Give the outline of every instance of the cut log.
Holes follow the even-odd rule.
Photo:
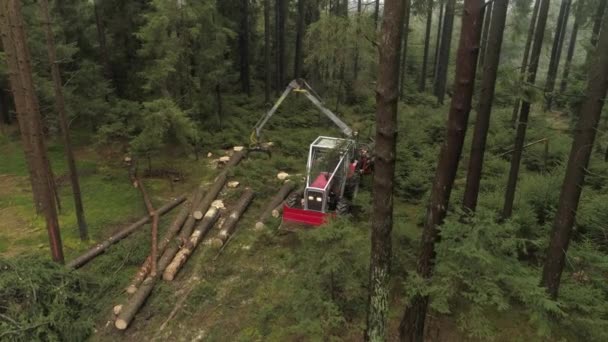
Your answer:
[[[202,219],[203,217],[203,213],[200,211],[195,211],[192,213],[192,217],[193,216],[196,221],[197,219],[197,221]]]
[[[138,229],[151,221],[151,217],[147,214],[146,216],[110,237],[101,243],[98,244],[89,250],[68,263],[66,266],[71,269],[76,269],[81,267],[91,260],[105,251],[112,245],[127,237]],[[186,200],[186,196],[182,195],[161,207],[157,211],[158,215],[161,216],[174,208]]]
[[[158,276],[148,276],[144,281],[137,291],[130,299],[128,303],[123,306],[115,322],[115,327],[120,330],[125,330],[129,325],[152,291],[155,285],[158,280]]]
[[[216,244],[220,247],[224,245],[231,235],[233,234],[237,227],[237,224],[243,214],[253,199],[254,195],[253,191],[249,188],[246,188],[239,201],[226,219],[222,226],[220,231],[216,239],[217,240]]]
[[[187,243],[182,247],[169,265],[165,269],[163,275],[163,279],[167,281],[172,281],[177,273],[185,263],[194,250],[199,244],[200,242],[217,221],[219,217],[219,210],[212,206],[205,215],[202,221],[198,224]]]
[[[281,172],[277,174],[277,178],[280,180],[286,180],[289,176],[289,174],[285,172]]]
[[[284,203],[282,203],[280,204],[272,210],[272,217],[276,218],[280,217],[280,216],[282,213],[284,205]]]
[[[200,187],[194,191],[189,200],[186,204],[174,219],[169,228],[162,239],[160,240],[158,248],[159,256],[163,253],[169,244],[181,229],[189,215],[194,211],[194,206],[198,205],[205,193],[204,188]],[[151,256],[148,256],[131,282],[131,284],[126,288],[127,293],[132,294],[136,292],[138,287],[147,276],[151,268]]]
[[[286,181],[275,196],[271,200],[263,211],[255,225],[256,229],[260,229],[264,227],[264,224],[272,214],[274,209],[278,206],[282,204],[287,197],[293,190],[295,186],[295,183],[290,181]]]
[[[123,305],[121,304],[117,305],[113,307],[113,312],[115,316],[118,316],[122,310]]]

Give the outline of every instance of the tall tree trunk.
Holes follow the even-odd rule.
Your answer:
[[[487,136],[490,123],[490,118],[494,96],[502,43],[508,6],[508,0],[495,0],[491,17],[485,20],[492,22],[487,38],[487,58],[484,65],[481,83],[481,91],[479,97],[479,101],[472,144],[463,203],[464,208],[474,212],[476,208],[482,172]]]
[[[360,58],[359,45],[358,43],[361,32],[360,28],[361,22],[362,4],[362,0],[358,0],[357,3],[357,15],[356,20],[357,28],[356,32],[357,36],[355,42],[355,46],[354,69],[353,75],[354,80],[358,80],[359,70],[359,60]]]
[[[452,97],[447,125],[446,138],[441,149],[435,177],[427,210],[417,267],[417,272],[423,279],[429,279],[432,275],[435,253],[435,244],[439,237],[438,226],[442,224],[448,208],[450,194],[454,183],[463,146],[472,101],[483,18],[483,0],[465,0],[462,18],[462,25],[456,62],[454,89],[454,96]],[[407,306],[400,327],[400,337],[402,341],[423,341],[424,335],[424,326],[429,300],[428,296],[416,295]]]
[[[76,215],[79,228],[80,239],[84,241],[88,240],[88,230],[85,218],[78,173],[75,161],[69,130],[64,98],[62,89],[63,85],[56,55],[55,42],[51,25],[51,20],[49,10],[48,0],[40,0],[41,12],[45,28],[48,55],[54,87],[55,101],[55,108],[57,112],[61,129],[62,136],[65,147],[66,160],[68,165],[70,179],[73,195]]]
[[[598,39],[603,22],[603,20],[608,2],[608,0],[599,0],[598,7],[597,11],[594,17],[594,23],[592,31],[591,40],[591,44],[593,48],[597,45]]]
[[[448,67],[449,67],[449,61],[451,44],[455,10],[455,0],[447,0],[442,30],[443,29],[441,40],[439,56],[437,64],[437,69],[434,86],[434,94],[437,98],[439,103],[443,105],[446,91]]]
[[[483,17],[483,0],[465,0],[462,18],[462,26],[456,61],[456,69],[454,87],[454,93],[450,107],[445,141],[442,145],[430,199],[426,214],[417,269],[418,274],[425,279],[429,279],[432,275],[435,256],[435,244],[439,237],[438,226],[443,223],[448,207],[450,197],[464,142],[475,84],[475,77]],[[407,307],[399,328],[401,340],[406,341],[422,341],[424,337],[424,324],[429,301],[429,296],[416,295]]]
[[[276,0],[275,14],[276,18],[276,45],[277,49],[276,53],[277,57],[277,90],[280,90],[284,86],[286,81],[285,68],[285,38],[286,30],[285,26],[286,20],[286,0]]]
[[[36,207],[44,214],[50,243],[51,254],[54,261],[64,263],[64,258],[56,208],[51,170],[44,142],[39,107],[32,76],[31,59],[21,9],[21,2],[17,0],[5,0],[0,5],[0,28],[9,68],[10,80],[20,124],[22,137],[26,154],[34,196],[37,203]]]
[[[105,26],[102,15],[101,10],[98,4],[100,0],[94,0],[93,3],[94,14],[95,16],[97,33],[100,52],[100,61],[104,71],[104,75],[108,80],[112,80],[112,70],[111,65],[109,60],[109,56],[107,48],[105,30]]]
[[[561,55],[561,51],[563,46],[563,40],[565,35],[570,5],[570,0],[562,0],[558,16],[553,42],[545,87],[545,94],[546,98],[544,111],[551,110],[552,102],[553,98],[552,93],[553,92]]]
[[[381,341],[387,338],[386,329],[389,307],[389,284],[391,255],[391,234],[393,222],[393,190],[396,152],[399,68],[405,1],[401,0],[385,0],[379,52],[379,71],[376,92],[376,165],[373,183],[374,192],[373,201],[374,215],[372,219],[371,248],[369,279],[369,293],[367,311],[367,327],[365,333],[365,341]]]
[[[297,5],[297,10],[296,35],[295,49],[294,70],[294,78],[302,78],[302,67],[303,59],[302,44],[304,33],[304,27],[305,9],[306,7],[305,0],[298,0]]]
[[[374,28],[377,29],[378,27],[379,17],[380,13],[380,0],[375,0],[374,17],[373,15],[374,23]]]
[[[250,24],[249,21],[249,0],[241,0],[241,22],[239,34],[240,65],[240,74],[241,90],[249,96],[251,96],[250,76],[249,39]]]
[[[582,14],[582,9],[584,6],[584,0],[579,0],[576,4],[576,8],[575,17],[570,38],[564,67],[562,79],[560,85],[560,92],[563,93],[566,91],[569,74],[577,39],[578,31]]]
[[[492,15],[493,7],[493,2],[489,2],[485,7],[484,14],[484,20],[482,33],[480,53],[479,54],[479,69],[483,69],[484,65],[486,52],[488,43],[488,38],[490,30],[491,24]]]
[[[563,270],[581,193],[594,143],[598,126],[608,87],[608,30],[603,29],[600,34],[595,58],[590,69],[586,97],[581,108],[578,122],[574,134],[574,138],[562,187],[561,193],[550,242],[545,261],[541,283],[546,288],[553,299],[557,298],[560,284],[561,275]]]
[[[400,99],[404,100],[405,94],[405,80],[407,68],[407,50],[409,31],[410,16],[411,6],[411,0],[405,0],[404,11],[404,22],[402,36],[401,64],[400,69],[400,80],[399,87]]]
[[[520,71],[519,83],[522,84],[524,81],[529,60],[529,54],[532,43],[537,22],[539,7],[542,0],[535,0],[535,3],[530,22],[528,30],[527,37],[524,49]],[[513,127],[515,127],[520,109],[521,103],[521,98],[517,97],[513,108],[511,122]]]
[[[12,122],[10,111],[10,95],[9,90],[6,89],[6,85],[2,81],[0,84],[0,121],[9,126]]]
[[[425,34],[422,65],[420,77],[419,81],[418,92],[424,92],[426,88],[427,70],[429,50],[431,35],[432,22],[433,12],[432,0],[428,0],[426,6],[427,4],[427,13]]]
[[[270,0],[264,0],[264,49],[265,79],[265,102],[268,103],[270,102],[271,85],[271,49],[270,16]]]
[[[531,104],[526,99],[522,103],[521,110],[518,122],[513,154],[512,155],[508,181],[505,194],[505,200],[503,210],[503,218],[508,218],[512,215],[514,199],[521,160],[527,127],[528,120]],[[527,83],[534,85],[540,57],[549,8],[550,0],[538,0],[542,2],[539,7],[538,18],[534,36],[534,40],[531,51],[530,61],[527,74]]]
[[[441,39],[442,29],[442,25],[444,20],[444,16],[445,2],[442,1],[440,4],[440,8],[438,20],[437,29],[435,49],[433,61],[433,68],[432,73],[433,83],[436,76],[437,70],[437,66]]]

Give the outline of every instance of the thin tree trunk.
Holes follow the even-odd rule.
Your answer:
[[[595,47],[597,44],[600,31],[603,25],[603,20],[608,2],[608,0],[599,0],[597,12],[595,13],[594,20],[594,24],[592,29],[591,42],[592,47]]]
[[[0,121],[7,125],[11,125],[12,121],[10,109],[11,98],[10,97],[10,90],[7,89],[3,81],[0,85]]]
[[[535,3],[530,22],[527,35],[527,39],[525,44],[521,67],[520,72],[519,82],[521,85],[524,81],[529,60],[529,54],[533,39],[537,21],[539,6],[542,0],[535,0]],[[511,122],[513,127],[515,128],[519,113],[521,104],[521,98],[517,97],[513,110],[512,115]]]
[[[391,244],[391,234],[393,222],[393,186],[394,182],[397,128],[397,118],[399,87],[399,68],[405,1],[401,0],[384,0],[384,17],[382,25],[379,53],[379,71],[376,92],[376,165],[373,183],[374,194],[373,199],[373,209],[369,282],[369,293],[367,309],[367,325],[365,333],[365,341],[380,341],[387,339],[387,325],[389,306],[389,289],[390,265],[392,257]]]
[[[582,16],[582,9],[584,6],[584,0],[579,0],[576,4],[576,8],[575,17],[571,34],[568,47],[564,68],[563,74],[560,86],[560,92],[563,93],[566,91],[567,87],[568,79],[577,39],[581,16]]]
[[[296,35],[295,49],[294,70],[294,78],[302,78],[302,69],[303,57],[302,44],[305,28],[304,29],[305,5],[305,0],[298,0],[297,5],[297,10]]]
[[[435,244],[439,238],[439,231],[438,226],[442,224],[448,208],[451,191],[454,183],[463,146],[473,94],[483,17],[483,0],[465,0],[462,19],[462,26],[456,62],[454,93],[451,102],[447,126],[446,138],[440,151],[436,174],[431,193],[422,235],[420,253],[418,258],[417,273],[424,279],[429,279],[432,275],[435,253]],[[428,296],[416,295],[407,306],[400,327],[400,337],[402,341],[423,341],[424,335],[424,326],[429,300]]]
[[[553,42],[545,87],[545,94],[546,98],[544,110],[547,111],[551,109],[553,98],[552,92],[553,92],[561,55],[561,51],[563,46],[563,40],[565,35],[570,4],[570,0],[562,0],[558,16]]]
[[[447,83],[447,76],[448,70],[453,27],[455,11],[455,0],[447,0],[446,7],[442,29],[443,29],[440,46],[440,50],[437,65],[437,69],[434,87],[434,95],[438,98],[438,103],[443,104],[445,96]]]
[[[488,43],[488,39],[490,31],[492,15],[493,7],[493,2],[489,2],[485,7],[484,12],[484,20],[482,32],[481,44],[479,56],[479,68],[483,70],[485,59]]]
[[[402,37],[401,63],[400,70],[400,78],[399,89],[400,99],[404,100],[405,94],[405,81],[407,66],[407,49],[409,33],[410,14],[411,4],[411,0],[405,0],[404,11],[404,21]]]
[[[73,195],[76,215],[79,229],[80,239],[84,241],[88,240],[88,230],[85,218],[78,173],[72,148],[63,92],[63,85],[59,68],[56,56],[55,43],[52,30],[49,9],[48,0],[41,0],[40,3],[43,20],[45,27],[48,57],[54,86],[55,102],[55,106],[59,119],[63,141],[65,146],[65,151]]]
[[[100,61],[104,71],[104,75],[108,80],[112,80],[112,70],[109,58],[106,41],[105,26],[99,5],[100,0],[93,0],[93,6],[96,22],[96,26],[99,45],[100,53]]]
[[[249,33],[250,29],[249,18],[249,0],[241,0],[241,22],[239,34],[240,65],[240,72],[241,90],[249,96],[251,96],[249,54]]]
[[[439,56],[439,52],[441,39],[442,29],[442,25],[444,20],[444,16],[445,2],[442,1],[440,4],[440,8],[438,20],[436,39],[435,49],[432,68],[433,66],[432,74],[433,82],[433,84],[435,79],[437,71],[437,65]]]
[[[265,82],[265,103],[270,103],[271,83],[271,49],[270,16],[270,0],[264,0],[264,46]]]
[[[485,20],[492,22],[487,37],[487,58],[484,65],[476,119],[474,133],[471,146],[471,150],[463,203],[464,208],[471,211],[475,211],[478,197],[480,183],[482,175],[483,162],[494,96],[502,43],[508,6],[508,0],[495,0],[492,10],[492,17]]]
[[[512,155],[508,181],[505,194],[505,200],[502,214],[503,218],[510,218],[512,214],[515,194],[521,161],[528,120],[531,104],[525,99],[522,104],[521,109],[514,146],[514,151]],[[530,61],[527,74],[528,76],[527,81],[530,85],[534,85],[539,62],[548,14],[550,0],[538,0],[542,1],[539,8],[537,25],[535,31],[534,40],[531,51]]]
[[[286,0],[276,0],[276,7],[275,11],[276,19],[276,40],[277,52],[276,50],[277,58],[277,90],[281,88],[285,83],[286,78],[285,71],[286,71],[285,64],[285,44],[286,26],[285,28],[287,11],[286,6]]]
[[[427,13],[425,34],[422,65],[418,88],[418,92],[424,92],[426,88],[427,70],[429,50],[431,35],[432,22],[433,12],[432,0],[427,0]]]
[[[34,197],[37,202],[36,206],[44,214],[49,237],[51,253],[53,260],[60,263],[64,262],[63,250],[58,221],[54,194],[52,174],[45,146],[38,101],[33,82],[30,51],[27,45],[27,36],[25,31],[21,8],[21,2],[16,0],[4,0],[0,6],[0,23],[3,43],[9,63],[9,72],[11,76],[11,86],[15,97],[16,109],[24,130],[20,133],[27,136],[22,139],[26,153],[26,161],[32,165],[27,166],[31,173],[31,180]],[[23,98],[17,100],[17,95]],[[28,157],[28,152],[32,154]]]
[[[579,119],[574,134],[574,138],[562,187],[561,193],[550,242],[545,261],[541,283],[546,288],[553,299],[557,298],[562,274],[574,223],[584,182],[598,127],[608,88],[608,30],[603,29],[600,34],[595,58],[590,69],[586,97],[581,108]]]
[[[374,26],[375,30],[377,30],[379,21],[380,11],[380,0],[375,0],[375,5],[373,18],[374,20]]]
[[[362,0],[358,0],[357,3],[357,13],[356,22],[357,28],[356,32],[357,36],[355,40],[355,51],[353,76],[354,80],[358,80],[359,70],[359,61],[360,57],[359,46],[359,39],[361,32],[360,28],[361,22],[362,4]]]

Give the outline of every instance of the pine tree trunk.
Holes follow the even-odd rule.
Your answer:
[[[54,181],[45,146],[38,101],[33,80],[30,53],[21,10],[21,2],[16,0],[4,0],[0,6],[0,25],[2,32],[2,39],[7,57],[12,88],[21,127],[25,128],[21,133],[29,169],[31,173],[30,177],[36,205],[44,215],[49,237],[51,253],[53,260],[60,263],[64,262],[63,250],[56,209],[55,191],[52,187]]]
[[[362,7],[362,0],[358,0],[357,3],[357,24],[357,28],[356,32],[357,36],[355,42],[355,53],[354,62],[353,79],[356,80],[358,79],[359,71],[359,60],[360,58],[359,53],[360,55],[359,48],[359,43],[358,43],[361,32],[360,27],[361,23]]]
[[[434,87],[434,95],[438,98],[438,103],[443,104],[445,96],[447,83],[447,77],[449,62],[451,44],[455,10],[455,0],[447,0],[442,30],[443,30],[441,39],[439,55],[437,65],[437,69]]]
[[[577,39],[579,26],[582,13],[582,9],[584,6],[584,0],[579,0],[576,5],[575,17],[570,38],[564,67],[562,79],[560,85],[560,93],[564,93],[567,88],[568,79]]]
[[[394,182],[397,128],[397,120],[399,85],[399,68],[405,1],[401,0],[384,0],[384,17],[382,25],[379,52],[379,71],[376,92],[376,160],[373,186],[374,190],[370,265],[369,278],[369,293],[367,309],[367,325],[365,333],[365,341],[380,341],[387,339],[387,325],[389,305],[389,289],[390,265],[392,256],[391,247],[391,234],[393,222],[393,186]]]
[[[84,241],[88,240],[88,230],[85,218],[80,186],[78,177],[78,173],[72,148],[63,93],[63,85],[56,56],[55,43],[52,30],[48,2],[48,0],[40,0],[41,11],[44,24],[47,44],[47,49],[53,82],[55,98],[55,105],[59,120],[63,140],[65,147],[66,160],[68,165],[70,178],[73,194],[76,215],[79,229],[80,239]]]
[[[271,83],[271,49],[270,16],[270,0],[264,0],[264,61],[265,69],[264,73],[265,77],[265,103],[270,103]]]
[[[440,8],[438,20],[436,39],[435,49],[432,68],[434,69],[432,71],[433,84],[435,83],[435,79],[437,72],[437,64],[438,62],[440,45],[441,41],[442,27],[444,20],[444,16],[445,2],[442,1],[440,4]]]
[[[305,33],[304,21],[305,13],[305,0],[298,0],[297,5],[297,10],[296,35],[295,49],[294,70],[294,78],[302,78],[302,70],[303,56],[302,45],[303,37]]]
[[[482,175],[483,162],[494,96],[499,63],[508,6],[508,0],[495,0],[491,17],[485,20],[492,22],[487,37],[487,54],[482,76],[477,115],[472,143],[463,203],[464,208],[471,211],[475,211],[478,197],[480,183]]]
[[[283,202],[289,195],[293,190],[295,186],[295,182],[287,181],[280,189],[267,205],[266,207],[258,219],[255,225],[256,229],[260,229],[264,228],[264,222],[270,217],[272,213],[275,208],[283,203]]]
[[[101,9],[99,5],[100,0],[93,0],[93,6],[96,23],[97,34],[100,52],[100,61],[104,71],[104,75],[108,80],[112,80],[112,70],[109,58],[106,41],[105,26],[101,12]]]
[[[522,103],[520,115],[517,126],[516,136],[514,146],[514,150],[512,154],[509,176],[505,194],[505,200],[502,214],[503,218],[510,218],[512,214],[515,194],[521,161],[531,104],[526,99]],[[527,84],[534,85],[539,62],[548,14],[550,0],[537,0],[541,2],[538,14],[538,21],[536,26],[527,75]]]
[[[137,313],[143,305],[151,293],[159,278],[157,274],[156,276],[151,276],[145,279],[141,286],[129,301],[122,309],[115,322],[115,327],[120,330],[124,330],[127,329]]]
[[[251,97],[249,54],[250,54],[249,47],[249,33],[250,29],[249,18],[249,0],[241,0],[241,22],[239,34],[240,65],[240,73],[241,91]]]
[[[281,89],[284,85],[286,81],[286,77],[285,73],[286,69],[285,64],[285,57],[286,25],[286,14],[287,16],[286,2],[287,0],[276,0],[276,7],[275,11],[276,19],[276,43],[277,49],[276,53],[277,57],[277,90]]]
[[[545,94],[546,98],[544,110],[547,111],[551,109],[553,98],[552,92],[553,92],[561,55],[561,51],[563,46],[563,41],[566,30],[570,4],[570,0],[562,0],[558,16],[553,42],[551,54],[545,86]]]
[[[451,191],[454,183],[463,146],[472,101],[483,18],[483,0],[465,0],[462,19],[462,27],[456,61],[454,92],[451,102],[447,125],[446,138],[440,151],[436,174],[431,193],[422,235],[420,253],[418,258],[417,273],[424,279],[429,279],[432,275],[435,253],[435,244],[439,238],[439,231],[438,226],[442,224],[448,208]],[[424,337],[424,326],[429,300],[428,296],[416,295],[407,307],[400,325],[400,337],[402,341],[422,341]]]
[[[560,196],[558,207],[554,221],[552,234],[544,265],[541,284],[546,288],[553,299],[557,298],[561,279],[569,244],[582,190],[598,127],[608,88],[608,30],[603,29],[600,34],[596,53],[590,68],[586,97],[579,113],[579,120],[574,131],[574,137]]]
[[[380,0],[375,0],[375,5],[373,18],[374,20],[374,26],[375,30],[377,30],[379,21],[380,11]]]
[[[605,15],[606,9],[608,2],[608,0],[599,0],[597,12],[595,13],[594,20],[594,24],[592,29],[591,42],[591,46],[594,47],[597,45],[598,39],[603,23],[603,19]]]
[[[242,194],[239,200],[235,205],[233,209],[220,228],[220,232],[215,240],[219,242],[217,245],[220,247],[226,244],[231,235],[233,235],[236,230],[238,221],[239,221],[245,211],[252,201],[254,197],[254,192],[250,188],[246,188]]]
[[[488,43],[488,39],[490,31],[492,16],[493,6],[494,2],[490,2],[485,6],[484,13],[484,20],[482,32],[481,45],[479,55],[479,61],[478,66],[481,71],[484,66]]]
[[[403,100],[405,96],[405,82],[407,67],[407,49],[409,33],[410,14],[411,6],[411,0],[405,0],[404,11],[404,21],[402,37],[401,63],[400,70],[399,97]]]
[[[10,85],[5,84],[4,81],[0,83],[0,121],[6,125],[12,125],[11,111],[10,113],[11,103],[10,90],[8,89]],[[4,49],[1,50],[4,51]]]
[[[432,21],[433,13],[432,0],[427,0],[427,13],[425,34],[424,43],[423,53],[423,57],[421,71],[418,88],[418,92],[425,92],[426,88],[427,71],[429,50],[431,35]]]
[[[537,22],[539,7],[542,0],[535,0],[535,4],[529,26],[525,45],[524,50],[520,72],[519,83],[523,84],[528,66],[529,58],[529,54],[532,43]],[[513,127],[515,128],[519,113],[521,104],[521,98],[517,97],[513,110],[512,115],[511,122]]]

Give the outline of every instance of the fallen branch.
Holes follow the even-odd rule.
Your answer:
[[[200,187],[196,190],[195,190],[186,204],[174,219],[172,223],[162,239],[160,240],[158,248],[159,254],[163,253],[171,241],[180,230],[184,224],[189,215],[190,216],[204,195],[204,189]],[[150,271],[151,267],[151,256],[148,256],[131,282],[131,284],[126,288],[127,293],[132,294],[136,292],[138,287],[144,280]]]
[[[97,256],[101,254],[111,246],[125,238],[144,225],[151,221],[151,217],[147,215],[129,226],[113,235],[101,243],[98,244],[73,260],[65,266],[72,269],[78,269]],[[185,201],[186,197],[187,196],[183,195],[179,197],[161,207],[157,211],[158,215],[161,216]]]
[[[243,214],[253,199],[254,195],[253,191],[249,188],[246,188],[244,192],[241,196],[239,202],[235,206],[228,217],[223,224],[219,233],[217,237],[214,242],[219,247],[223,246],[236,229],[237,228],[237,224]]]
[[[185,263],[194,250],[199,244],[204,237],[217,221],[219,217],[219,210],[212,206],[207,212],[192,234],[188,242],[183,246],[169,265],[165,269],[163,275],[163,279],[167,281],[172,281],[177,273]]]
[[[264,211],[263,211],[255,225],[255,229],[264,229],[265,223],[271,215],[276,207],[282,204],[285,199],[291,192],[295,188],[295,183],[290,181],[286,181],[283,185],[279,191],[271,200],[266,207]]]

